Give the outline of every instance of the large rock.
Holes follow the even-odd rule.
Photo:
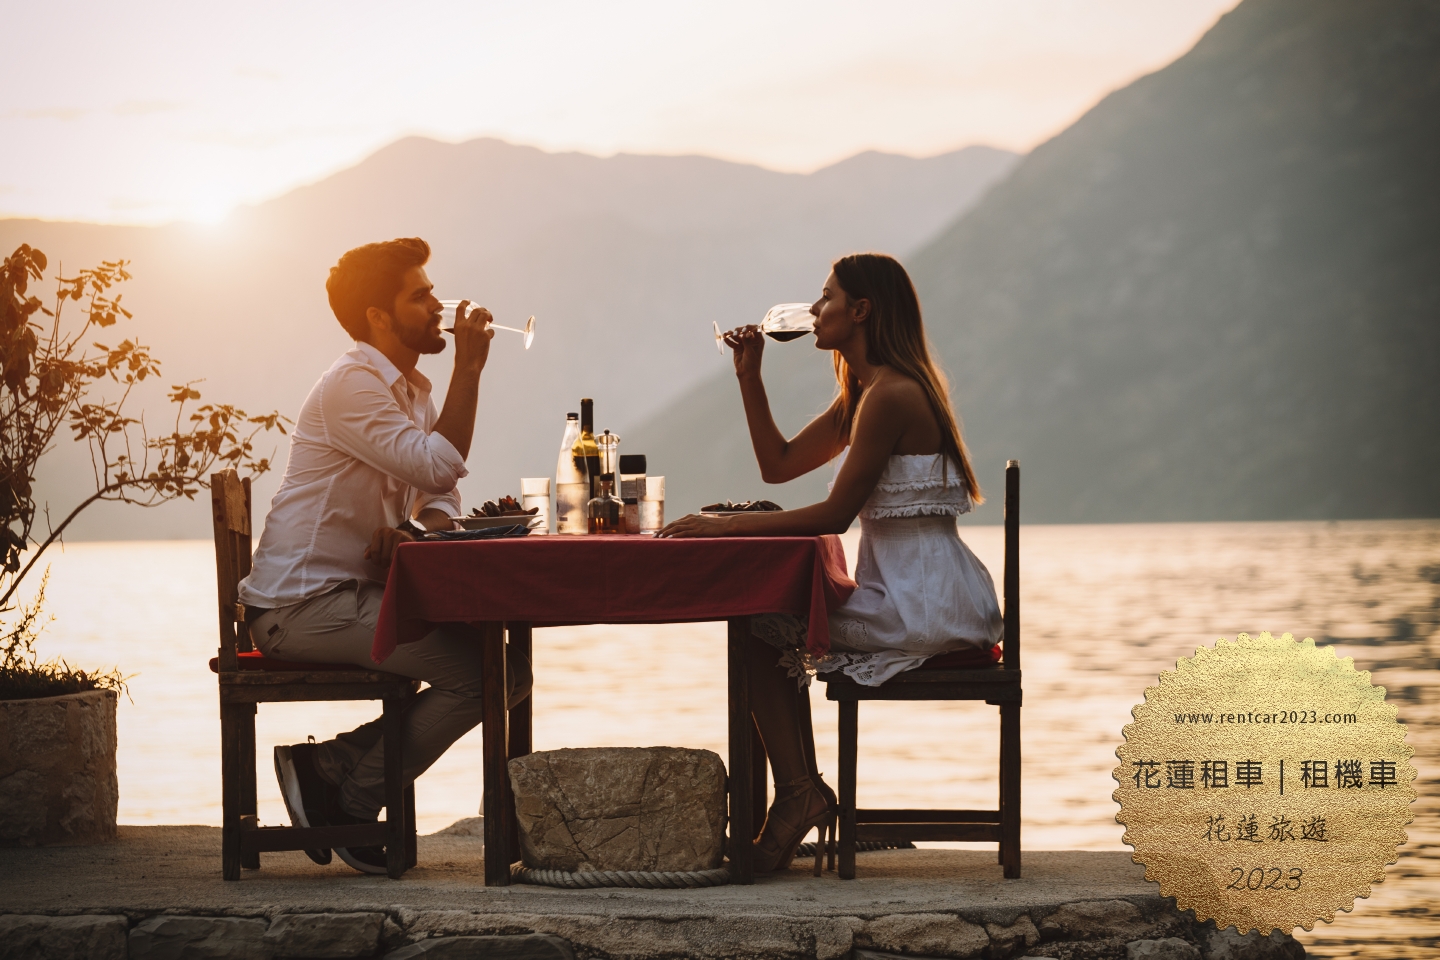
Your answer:
[[[1040,939],[1039,932],[1028,915],[1021,915],[1012,924],[986,923],[985,928],[991,942],[991,955],[997,957],[1010,956],[1022,949],[1036,944]]]
[[[118,781],[116,771],[116,693],[107,689],[46,698],[0,701],[0,846],[97,843],[114,840],[117,834]]]
[[[275,918],[264,936],[264,941],[278,956],[288,958],[344,958],[373,956],[378,947],[385,917],[381,912],[361,913],[284,914]]]
[[[1142,913],[1134,904],[1124,900],[1106,900],[1102,901],[1084,901],[1064,904],[1044,919],[1039,929],[1047,938],[1056,939],[1087,940],[1123,937],[1127,939],[1137,939],[1155,931],[1155,925],[1146,921]]]
[[[1222,930],[1208,929],[1204,939],[1204,960],[1303,960],[1305,953],[1304,947],[1288,935],[1276,930],[1265,937],[1253,930],[1241,935],[1233,926]]]
[[[385,955],[385,960],[573,960],[574,956],[567,942],[557,937],[533,934],[502,936],[468,936],[431,939],[404,947]]]
[[[868,921],[855,937],[855,946],[890,952],[916,954],[927,957],[962,958],[978,957],[990,944],[990,939],[984,927],[949,914],[894,914]]]
[[[275,954],[274,945],[265,939],[267,924],[265,920],[248,918],[163,915],[150,918],[137,925],[129,934],[129,960],[270,960]]]
[[[514,791],[523,860],[528,867],[572,871],[623,870],[682,871],[713,869],[721,863],[726,804],[724,765],[718,755],[709,751],[670,747],[565,749],[535,753],[509,761],[509,771]]]
[[[1126,960],[1202,960],[1200,951],[1196,946],[1182,939],[1173,937],[1167,938],[1132,941],[1126,945]]]
[[[83,957],[89,960],[126,960],[127,919],[123,916],[113,915],[46,916],[4,915],[0,917],[0,960],[70,960]]]

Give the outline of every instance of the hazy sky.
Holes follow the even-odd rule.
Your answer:
[[[127,222],[218,218],[237,203],[259,201],[352,164],[396,137],[416,133],[453,141],[488,135],[549,149],[593,152],[700,153],[789,170],[813,169],[867,148],[924,156],[979,142],[1025,151],[1062,129],[1106,93],[1182,54],[1236,0],[890,0],[886,2],[533,2],[529,3],[260,0],[226,4],[149,0],[120,4],[0,1],[6,37],[0,79],[0,215]]]

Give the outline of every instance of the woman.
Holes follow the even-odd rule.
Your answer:
[[[711,518],[691,515],[667,525],[663,537],[814,535],[845,532],[859,515],[861,532],[855,594],[829,617],[830,655],[813,664],[804,651],[805,622],[788,614],[753,617],[749,651],[754,715],[772,763],[777,790],[756,848],[756,871],[786,869],[806,832],[832,818],[836,799],[815,770],[810,730],[807,669],[842,670],[860,683],[873,686],[942,652],[991,649],[1001,636],[1001,616],[990,574],[959,538],[954,518],[983,501],[949,400],[946,378],[931,359],[915,289],[903,267],[888,255],[858,254],[837,260],[814,306],[816,348],[832,351],[839,391],[828,410],[787,441],[774,423],[760,374],[765,338],[754,325],[727,332],[755,453],[765,482],[784,483],[834,460],[838,469],[827,500],[795,510]]]

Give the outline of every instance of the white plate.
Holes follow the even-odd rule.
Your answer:
[[[543,519],[538,516],[516,515],[504,517],[482,517],[470,516],[449,518],[454,522],[460,524],[464,530],[479,530],[505,526],[513,526],[517,524],[525,524],[532,528]]]

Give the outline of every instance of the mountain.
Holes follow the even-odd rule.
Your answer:
[[[167,381],[203,377],[202,394],[256,410],[295,412],[317,377],[349,344],[326,304],[323,284],[329,268],[346,249],[374,240],[416,235],[429,239],[434,251],[428,271],[442,297],[470,297],[490,307],[500,323],[537,316],[536,343],[527,353],[511,334],[500,333],[482,383],[480,421],[463,494],[472,501],[518,492],[518,477],[552,475],[565,415],[583,395],[596,398],[598,426],[626,436],[631,426],[669,404],[723,363],[711,341],[712,320],[726,327],[757,318],[774,302],[809,298],[818,289],[832,257],[863,247],[915,250],[978,200],[1019,158],[1005,151],[976,146],[925,160],[868,152],[805,176],[699,157],[557,154],[486,139],[453,145],[411,137],[384,148],[349,170],[234,214],[221,226],[134,227],[0,220],[0,249],[28,242],[71,269],[111,258],[133,261],[124,299],[138,318],[118,335],[138,335],[164,362]],[[100,505],[81,517],[71,539],[206,536],[203,504],[147,511]],[[40,479],[47,498],[57,506],[77,501],[90,477],[84,452],[62,442]],[[450,361],[443,355],[421,361],[442,398]],[[268,503],[279,477],[271,474],[257,488],[257,503]],[[155,421],[163,418],[165,404],[152,393],[145,404]]]
[[[1027,521],[1084,522],[1440,517],[1440,112],[1440,5],[1414,0],[1245,0],[1176,62],[1108,96],[1063,133],[1036,149],[997,188],[909,261],[983,483],[997,493],[1006,458],[1022,460]],[[639,445],[668,452],[673,513],[712,499],[761,495],[733,378],[719,372],[634,435]],[[797,343],[767,350],[768,385],[779,419],[794,430],[834,393],[829,362]],[[787,507],[824,495],[823,476],[777,491]],[[998,522],[998,497],[977,518]]]

